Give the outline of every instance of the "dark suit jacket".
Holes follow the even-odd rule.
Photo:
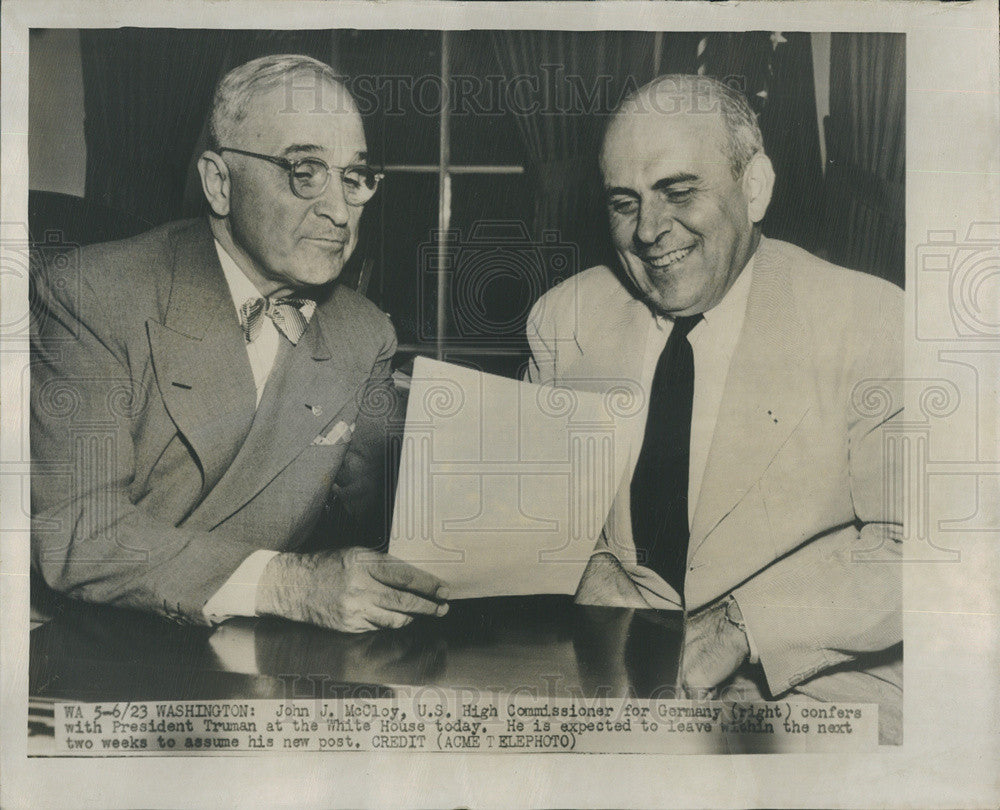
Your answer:
[[[207,222],[199,220],[169,224],[132,239],[85,248],[79,253],[79,273],[64,270],[74,264],[54,262],[34,275],[31,416],[33,565],[51,587],[80,599],[154,611],[181,621],[204,622],[202,606],[249,554],[258,549],[292,550],[311,540],[332,496],[356,513],[369,501],[378,482],[391,360],[396,339],[388,317],[357,293],[335,284],[321,300],[305,334],[294,348],[284,340],[259,406],[243,337]],[[313,444],[340,421],[357,428],[335,444]]]

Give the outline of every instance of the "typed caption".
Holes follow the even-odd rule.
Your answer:
[[[57,754],[91,756],[134,754],[159,755],[204,753],[239,754],[294,752],[332,752],[639,753],[747,753],[873,750],[877,745],[878,707],[873,705],[780,702],[543,698],[508,693],[470,697],[469,692],[434,689],[433,693],[377,698],[314,699],[177,702],[58,703],[55,707],[55,745]]]

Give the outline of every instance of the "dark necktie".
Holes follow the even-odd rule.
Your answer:
[[[689,450],[694,386],[694,357],[687,335],[702,318],[701,314],[676,319],[665,347],[658,361],[651,388],[648,416],[643,444],[631,483],[631,509],[633,534],[639,563],[654,570],[683,597],[683,592],[689,534],[688,507]]]
[[[306,303],[304,299],[289,297],[276,299],[258,298],[247,299],[240,308],[240,321],[247,344],[252,342],[260,332],[263,317],[270,317],[278,330],[294,345],[298,342],[305,330],[308,323],[300,308]]]

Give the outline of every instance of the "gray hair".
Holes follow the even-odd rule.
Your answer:
[[[764,150],[763,139],[757,118],[744,95],[716,78],[689,74],[666,74],[655,79],[627,97],[619,107],[618,115],[628,109],[646,111],[646,104],[652,104],[652,113],[704,113],[717,112],[721,114],[727,136],[724,148],[734,178],[738,180],[754,155]],[[657,105],[662,97],[670,98],[671,108],[666,110]]]
[[[230,70],[220,81],[215,89],[209,121],[209,147],[215,151],[234,137],[237,129],[249,112],[250,104],[255,94],[272,89],[297,76],[305,74],[313,76],[318,89],[322,78],[339,85],[342,81],[330,65],[308,56],[293,54],[262,56]],[[307,89],[295,87],[296,90]]]

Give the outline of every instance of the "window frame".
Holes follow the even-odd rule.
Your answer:
[[[448,247],[447,236],[452,220],[451,201],[452,176],[461,175],[524,175],[526,166],[515,164],[454,164],[451,160],[450,69],[450,31],[441,31],[441,55],[440,68],[442,95],[439,116],[439,139],[438,162],[431,164],[387,164],[383,169],[389,174],[436,174],[438,178],[437,246],[436,299],[436,315],[434,349],[436,359],[444,360],[447,355],[511,356],[520,353],[516,349],[505,347],[466,346],[460,341],[450,343],[447,333],[449,318],[448,273],[444,270]],[[426,346],[415,343],[401,343],[398,348],[399,352],[414,353],[426,352]]]

